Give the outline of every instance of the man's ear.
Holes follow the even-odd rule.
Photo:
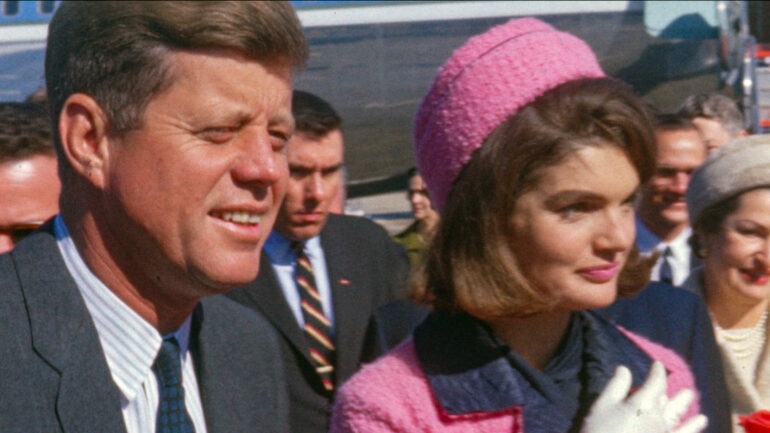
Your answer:
[[[59,133],[63,152],[66,156],[72,169],[97,188],[102,189],[105,184],[109,148],[107,133],[107,115],[101,107],[92,97],[79,93],[71,95],[65,102],[59,116]]]

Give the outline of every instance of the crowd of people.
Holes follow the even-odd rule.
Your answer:
[[[676,113],[655,113],[623,82],[606,76],[588,44],[535,18],[513,19],[474,37],[456,49],[437,74],[414,119],[415,167],[408,171],[407,195],[415,220],[394,238],[367,217],[344,215],[344,121],[329,103],[310,91],[292,89],[292,75],[303,67],[310,51],[295,12],[284,2],[63,2],[51,21],[46,52],[46,88],[32,102],[0,103],[0,361],[0,432],[458,432],[739,433],[770,405],[770,348],[767,329],[770,292],[770,135],[749,136],[737,105],[725,95],[701,94],[687,98]]]

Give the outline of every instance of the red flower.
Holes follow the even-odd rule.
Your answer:
[[[739,424],[745,428],[746,433],[770,433],[770,411],[766,410],[761,410],[746,416],[739,416],[740,422]]]

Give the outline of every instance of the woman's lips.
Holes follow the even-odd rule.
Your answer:
[[[740,274],[744,280],[754,284],[765,284],[770,282],[770,271],[762,269],[741,269]]]
[[[618,262],[614,262],[609,264],[583,268],[579,269],[577,272],[589,280],[599,282],[605,282],[610,280],[616,276],[618,272]]]

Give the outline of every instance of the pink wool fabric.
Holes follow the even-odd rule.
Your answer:
[[[490,133],[507,118],[548,90],[575,79],[605,76],[593,52],[585,42],[570,34],[559,31],[539,20],[532,18],[512,20],[471,38],[453,54],[439,70],[431,88],[422,103],[415,120],[414,135],[415,154],[419,170],[429,189],[435,207],[442,209],[453,182],[474,151],[479,147]]]
[[[406,433],[454,433],[467,432],[492,433],[506,432],[523,433],[526,416],[519,405],[505,411],[474,413],[458,416],[445,413],[433,395],[430,385],[420,366],[411,338],[372,364],[367,365],[341,388],[337,398],[331,421],[330,433],[383,433],[387,432]],[[653,359],[661,361],[668,372],[667,381],[669,398],[683,389],[690,389],[697,394],[693,376],[687,364],[674,352],[621,328],[624,333]],[[683,422],[700,412],[697,397],[683,417]]]

